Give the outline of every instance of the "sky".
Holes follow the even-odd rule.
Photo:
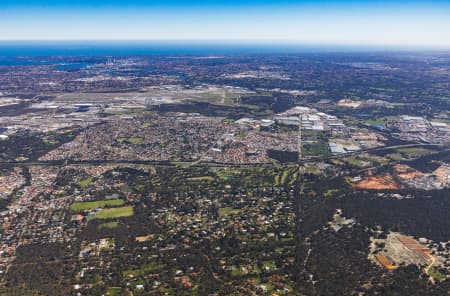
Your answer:
[[[450,48],[450,0],[424,1],[365,1],[331,0],[313,1],[273,0],[257,1],[215,0],[211,1],[201,0],[76,0],[0,0],[0,40],[178,40],[251,42],[309,44],[439,47]]]

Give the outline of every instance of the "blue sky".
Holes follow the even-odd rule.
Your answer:
[[[450,1],[354,1],[338,0],[320,1],[268,0],[264,1],[202,0],[183,1],[179,0],[112,0],[108,1],[102,0],[0,0],[0,40],[206,40],[290,43],[356,45],[443,47],[450,47]]]

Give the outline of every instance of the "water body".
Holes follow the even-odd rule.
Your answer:
[[[170,55],[216,55],[239,54],[298,53],[333,52],[375,51],[384,49],[375,47],[329,46],[301,45],[286,45],[238,43],[176,42],[159,42],[129,41],[125,42],[99,41],[0,41],[0,64],[6,65],[8,62],[12,64],[14,59],[20,57],[23,65],[27,64],[32,65],[37,61],[27,61],[24,57],[82,56],[103,56]]]
[[[64,64],[60,64],[55,67],[57,70],[64,71],[77,71],[83,68],[85,68],[89,65],[91,64],[87,63],[62,63]],[[1,64],[1,60],[0,62]]]
[[[1,56],[0,54],[0,66],[23,66],[44,65],[48,65],[55,64],[50,61],[44,60],[30,60],[30,57],[26,58],[19,58],[12,56]]]

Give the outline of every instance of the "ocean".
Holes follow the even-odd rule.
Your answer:
[[[344,52],[367,51],[381,50],[382,48],[358,46],[310,45],[274,44],[252,43],[210,42],[196,42],[166,41],[162,42],[130,41],[0,41],[0,57],[37,57],[60,56],[124,56],[147,55],[215,55],[238,54],[263,54],[331,52]]]

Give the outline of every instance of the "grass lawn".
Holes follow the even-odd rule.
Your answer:
[[[221,170],[217,172],[216,171],[216,175],[222,180],[226,181],[232,179],[236,175],[240,172],[239,171],[232,169],[223,169],[225,170]]]
[[[365,166],[363,162],[360,160],[354,157],[347,157],[349,158],[345,158],[344,161],[345,161],[349,164],[357,167],[363,167]]]
[[[330,197],[334,194],[340,191],[337,189],[331,189],[327,190],[324,194],[324,197]]]
[[[276,175],[274,179],[274,182],[276,187],[280,185],[280,175]]]
[[[85,187],[89,185],[92,181],[93,180],[92,177],[89,177],[80,181],[79,182],[78,184],[82,187]]]
[[[304,142],[310,141],[318,143],[321,142],[327,142],[327,137],[326,137],[324,132],[322,131],[307,130],[303,130],[302,133],[302,138]]]
[[[389,153],[391,154],[387,154],[386,157],[390,158],[392,160],[397,161],[404,160],[403,156],[399,153]]]
[[[277,269],[277,268],[274,262],[272,261],[266,261],[262,263],[264,264],[263,265],[266,270],[272,271]]]
[[[134,213],[133,206],[124,206],[126,207],[113,208],[109,208],[101,210],[96,216],[95,218],[98,219],[110,219],[124,217],[132,216]]]
[[[233,268],[231,272],[231,276],[236,277],[240,276],[242,275],[241,271],[239,267],[233,266]]]
[[[134,186],[134,190],[135,189],[140,192],[143,192],[145,189],[145,185],[143,184],[138,184]]]
[[[125,202],[124,200],[118,199],[114,199],[112,200],[103,200],[97,201],[79,202],[73,203],[71,206],[71,211],[74,212],[80,212],[82,211],[96,209],[96,208],[113,207],[122,206]]]
[[[400,148],[396,150],[407,157],[418,157],[432,153],[433,151],[428,149],[422,148]]]
[[[282,186],[286,184],[290,184],[291,183],[291,179],[289,179],[290,174],[293,173],[294,173],[295,168],[291,167],[285,167],[282,171],[277,173],[274,178],[275,187],[276,186]]]
[[[206,181],[210,182],[214,181],[214,178],[211,176],[201,176],[199,177],[195,177],[187,178],[188,181]]]
[[[440,119],[433,119],[434,123],[435,122],[450,123],[450,119],[444,119],[438,118]],[[450,98],[446,98],[449,99],[450,101]]]
[[[111,287],[107,289],[106,294],[108,296],[124,295],[128,295],[123,293],[125,292],[122,288],[118,287]]]
[[[122,274],[125,278],[126,277],[131,274],[132,275],[135,277],[144,275],[150,273],[152,273],[165,268],[165,265],[163,264],[159,264],[156,262],[151,262],[151,263],[140,266],[138,269],[132,269],[123,271]]]
[[[231,215],[236,215],[240,213],[242,211],[238,209],[234,209],[230,207],[222,207],[224,208],[219,208],[219,210],[218,212],[220,217],[223,217]]]
[[[257,275],[258,275],[262,272],[261,271],[257,264],[255,263],[253,266],[252,274]]]
[[[132,144],[138,144],[142,142],[143,140],[142,138],[136,137],[131,137],[133,138],[129,138],[127,141]]]
[[[372,162],[372,163],[374,162],[380,165],[385,165],[389,163],[389,160],[383,157],[370,155],[366,155],[368,156],[363,156],[359,158],[363,161]]]
[[[276,247],[275,250],[276,253],[280,254],[284,252],[284,248],[282,247]]]
[[[107,228],[112,229],[118,227],[119,223],[118,221],[113,221],[111,222],[103,223],[99,225],[98,224],[98,229],[102,229]]]
[[[441,273],[433,266],[429,269],[428,274],[429,276],[438,281],[444,281],[446,278],[446,276]]]
[[[367,123],[365,124],[372,125],[380,125],[385,124],[385,119],[383,118],[372,118],[374,119],[369,119],[365,121]]]
[[[330,155],[329,149],[328,148],[328,144],[323,142],[319,142],[321,143],[308,144],[304,144],[302,147],[302,153],[306,156],[312,156],[325,157]]]
[[[290,173],[291,173],[291,170],[289,169],[287,169],[283,171],[281,178],[281,184],[286,184],[287,178],[288,178]]]

